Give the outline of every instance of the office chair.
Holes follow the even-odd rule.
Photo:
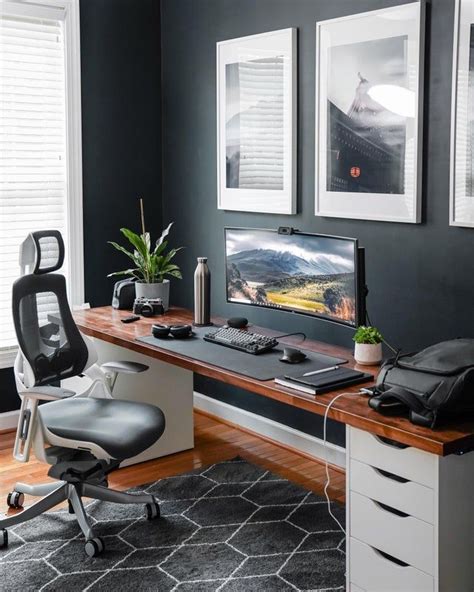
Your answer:
[[[23,275],[13,285],[12,295],[14,324],[19,347],[14,369],[21,406],[13,457],[22,462],[28,462],[32,446],[37,459],[51,465],[48,475],[59,481],[33,486],[17,482],[6,500],[11,508],[23,506],[24,494],[44,497],[21,512],[0,519],[0,548],[9,546],[7,528],[32,519],[68,499],[70,512],[74,513],[86,540],[85,549],[88,556],[94,557],[104,550],[104,541],[93,531],[82,502],[82,496],[109,502],[144,504],[148,520],[158,518],[160,514],[158,503],[152,495],[141,495],[115,491],[108,488],[107,475],[121,463],[145,450],[160,438],[165,428],[165,419],[161,410],[154,405],[113,399],[113,387],[119,373],[134,373],[146,370],[147,366],[131,362],[110,362],[99,368],[93,342],[80,334],[67,303],[65,276],[53,273],[62,266],[64,259],[64,244],[59,231],[31,232],[20,248],[20,263]],[[84,375],[90,378],[90,385],[80,394],[60,386],[60,381]]]

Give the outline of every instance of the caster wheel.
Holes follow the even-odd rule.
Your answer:
[[[105,548],[105,546],[102,538],[96,537],[86,542],[85,547],[85,551],[88,557],[92,558],[97,556],[103,552]]]
[[[8,533],[6,529],[0,529],[0,549],[6,549],[8,546]]]
[[[14,492],[10,492],[7,496],[7,505],[11,508],[17,509],[23,507],[24,501],[24,494],[16,491],[12,491]]]
[[[156,519],[160,517],[160,508],[157,502],[150,504],[146,504],[146,516],[147,520],[152,520]]]
[[[71,502],[68,499],[68,510],[69,514],[75,514],[74,509]]]

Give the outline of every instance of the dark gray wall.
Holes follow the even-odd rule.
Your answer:
[[[106,278],[108,273],[125,268],[128,261],[107,244],[108,240],[122,240],[118,229],[124,225],[139,230],[139,214],[137,196],[144,197],[148,229],[155,235],[161,231],[161,112],[160,31],[160,4],[158,0],[80,0],[83,149],[83,181],[85,296],[92,306],[110,304],[113,280]],[[0,412],[11,410],[19,406],[11,369],[0,370]]]
[[[124,226],[138,231],[140,221],[137,195],[144,198],[147,227],[155,236],[161,229],[161,128],[160,15],[160,3],[156,0],[81,0],[81,36],[84,218],[84,239],[86,300],[94,306],[110,304],[113,280],[105,278],[108,273],[128,267],[128,260],[107,244],[108,240],[123,241],[119,229]]]
[[[367,282],[370,289],[368,307],[373,323],[378,325],[389,341],[406,349],[418,348],[443,339],[474,333],[474,275],[472,271],[473,230],[448,227],[449,145],[454,0],[433,0],[427,6],[423,178],[424,224],[415,225],[323,218],[314,217],[314,135],[315,21],[399,4],[396,0],[162,0],[163,152],[163,219],[176,221],[175,235],[177,242],[187,247],[181,256],[184,280],[172,286],[173,303],[192,307],[192,277],[196,256],[208,256],[212,275],[212,312],[225,316],[243,314],[252,321],[283,331],[303,330],[313,338],[351,346],[351,331],[327,323],[298,316],[225,303],[223,226],[270,227],[292,225],[302,230],[357,237],[366,249]],[[298,216],[284,216],[218,211],[216,205],[216,41],[289,27],[298,28]],[[228,397],[204,381],[198,381],[197,386],[210,393],[216,390],[220,399]],[[248,398],[240,392],[240,398],[233,394],[235,404],[246,406]]]

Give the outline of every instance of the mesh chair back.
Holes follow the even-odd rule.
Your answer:
[[[67,300],[65,276],[48,272],[60,268],[64,257],[64,247],[61,235],[56,231],[32,233],[23,245],[20,260],[24,265],[34,272],[23,276],[14,283],[12,293],[12,308],[15,331],[21,351],[33,371],[36,386],[47,384],[81,374],[87,365],[88,357],[88,348],[75,324]],[[35,259],[31,260],[34,253]]]

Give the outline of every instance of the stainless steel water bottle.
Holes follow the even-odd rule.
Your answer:
[[[207,326],[212,324],[210,320],[210,272],[207,263],[207,257],[197,257],[198,264],[194,274],[194,326]]]

